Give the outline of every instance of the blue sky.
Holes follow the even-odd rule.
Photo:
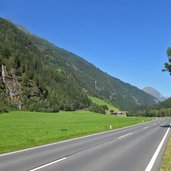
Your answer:
[[[0,0],[0,16],[11,20],[26,27],[29,31],[41,37],[45,38],[56,45],[79,55],[111,75],[140,88],[147,86],[151,86],[157,89],[166,96],[171,96],[171,76],[167,73],[163,73],[162,71],[164,64],[167,60],[166,51],[169,46],[171,46],[171,24],[170,20],[171,12],[170,8],[171,4],[171,0],[47,0]]]

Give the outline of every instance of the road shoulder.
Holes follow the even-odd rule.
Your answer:
[[[171,152],[171,134],[170,137],[168,141],[166,149],[164,153],[164,155],[162,159],[160,170],[161,171],[170,171],[171,169],[171,154],[170,156]]]

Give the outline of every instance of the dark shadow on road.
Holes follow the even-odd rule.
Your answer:
[[[163,125],[159,127],[165,128],[169,128],[171,126],[169,125]]]

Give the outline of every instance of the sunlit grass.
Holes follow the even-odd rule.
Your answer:
[[[161,165],[160,171],[171,171],[171,136],[168,142],[167,147],[164,154]]]
[[[0,153],[2,153],[21,149],[34,146],[63,140],[71,138],[98,132],[102,131],[109,130],[109,125],[113,125],[113,129],[122,127],[142,122],[142,120],[149,120],[148,118],[132,117],[117,117],[100,114],[84,111],[68,112],[50,113],[32,112],[16,111],[0,115]]]
[[[99,106],[106,105],[108,106],[109,110],[113,110],[115,112],[120,112],[120,110],[119,109],[115,107],[111,104],[110,103],[105,101],[102,99],[90,96],[92,97],[90,97],[92,101],[92,102],[98,104]]]

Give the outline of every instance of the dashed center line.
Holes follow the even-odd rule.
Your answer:
[[[33,169],[31,170],[28,171],[36,171],[48,166],[59,162],[64,160],[67,159],[66,157],[64,158],[62,158],[58,160],[52,162],[41,166]]]
[[[142,129],[146,129],[150,127],[148,126],[147,126]]]
[[[66,157],[59,159],[55,161],[48,163],[39,167],[29,170],[30,171],[36,171],[51,165],[57,163],[66,159],[68,158]],[[121,139],[130,135],[134,134],[134,132],[133,132],[126,134],[117,138],[117,139]]]
[[[131,132],[131,133],[126,134],[117,138],[117,139],[121,139],[128,136],[133,134],[135,132]]]

